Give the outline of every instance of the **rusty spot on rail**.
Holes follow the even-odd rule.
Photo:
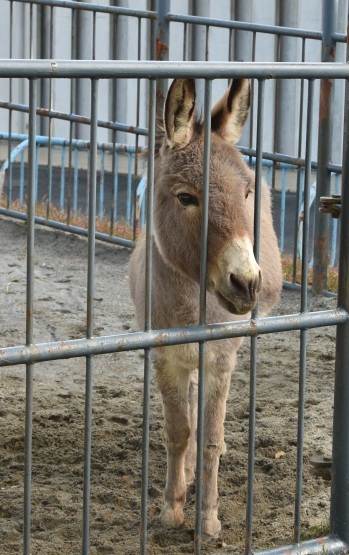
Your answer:
[[[167,334],[161,332],[156,336],[155,341],[157,346],[162,346],[166,340]]]
[[[161,61],[162,59],[162,55],[163,53],[168,51],[169,50],[168,46],[160,41],[160,39],[157,39],[156,42],[156,59],[157,61]]]
[[[257,330],[257,326],[255,321],[254,320],[250,320],[250,326],[251,334],[249,335],[253,336],[257,334],[256,332]]]
[[[321,84],[320,101],[320,119],[323,120],[327,118],[328,114],[328,104],[332,89],[332,82],[328,79],[323,79]]]

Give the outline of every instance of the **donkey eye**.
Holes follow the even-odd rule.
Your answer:
[[[188,193],[179,193],[178,192],[177,197],[180,203],[184,206],[188,206],[192,205],[194,206],[198,206],[198,201],[196,197],[191,195]]]
[[[245,195],[245,199],[246,201],[249,195],[250,195],[251,191],[249,188],[248,190],[246,190]]]

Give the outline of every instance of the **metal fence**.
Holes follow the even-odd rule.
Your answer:
[[[349,176],[349,139],[348,134],[349,92],[347,83],[343,168],[330,163],[328,151],[330,111],[324,121],[321,133],[324,143],[318,165],[312,162],[312,127],[314,116],[314,90],[320,78],[326,87],[328,80],[349,80],[349,68],[344,64],[304,64],[307,40],[324,40],[323,33],[167,14],[167,2],[160,2],[159,26],[162,30],[159,58],[166,63],[149,62],[14,60],[0,61],[0,78],[29,80],[29,106],[13,104],[10,93],[8,147],[7,185],[10,192],[14,169],[14,143],[22,144],[18,154],[28,147],[28,183],[26,212],[15,211],[8,206],[0,210],[1,214],[27,220],[27,267],[26,344],[0,348],[0,366],[26,364],[26,408],[24,526],[24,554],[30,554],[33,387],[34,365],[44,361],[86,356],[86,392],[84,473],[83,553],[89,552],[92,398],[93,356],[130,350],[145,350],[142,462],[141,553],[147,553],[147,510],[151,349],[163,345],[197,342],[204,346],[205,342],[228,337],[251,336],[251,379],[248,491],[246,513],[246,553],[252,553],[255,424],[256,406],[257,337],[262,334],[300,329],[300,392],[298,418],[297,467],[294,531],[294,545],[286,548],[291,553],[345,552],[349,544],[349,414],[349,353],[347,347],[349,339],[349,188],[343,186],[342,199],[340,264],[337,309],[310,313],[307,302],[307,275],[311,249],[309,238],[310,217],[311,171],[316,169],[324,184],[319,186],[322,194],[329,194],[330,173],[343,174],[342,181],[347,184]],[[137,114],[139,110],[141,85],[149,98],[149,138],[147,188],[143,190],[144,206],[152,207],[153,185],[156,88],[161,96],[165,94],[168,80],[174,77],[193,77],[203,79],[205,95],[204,113],[210,113],[211,81],[245,76],[253,80],[256,100],[250,122],[249,147],[241,150],[256,167],[256,191],[260,190],[263,160],[271,164],[271,184],[272,188],[279,164],[293,164],[297,173],[297,208],[303,203],[301,310],[300,314],[262,318],[233,323],[194,326],[182,329],[152,330],[150,315],[145,331],[111,336],[94,337],[94,254],[96,238],[132,247],[134,241],[96,232],[96,215],[103,213],[103,153],[109,153],[113,188],[109,222],[112,228],[118,217],[116,205],[117,198],[118,152],[127,151],[128,160],[139,151],[138,137],[148,134],[147,128],[140,127],[137,116],[135,130],[114,122],[98,120],[98,94],[103,78],[115,84],[119,79],[132,79],[137,85]],[[303,436],[305,412],[306,346],[308,329],[329,325],[337,327],[337,339],[333,438],[333,460],[330,535],[320,541],[300,542],[302,489]],[[87,330],[85,338],[38,344],[33,344],[35,222],[88,236]],[[54,222],[47,211],[46,217],[35,216],[35,202],[37,198],[40,144],[47,146],[49,177],[52,172],[53,146],[61,148],[61,173],[66,167],[71,195],[68,211],[76,212],[75,192],[78,185],[75,160],[76,152],[88,148],[88,230],[74,227],[70,222]],[[232,52],[233,29],[252,33],[253,49],[252,63],[233,63],[167,62],[166,44],[170,22],[183,25],[183,60],[187,58],[190,26],[203,26],[206,38],[205,51],[209,57],[209,27],[227,28],[230,37],[229,60]],[[263,152],[265,85],[274,79],[279,87],[286,80],[300,80],[301,109],[299,116],[299,139],[297,160],[283,154]],[[51,83],[64,78],[70,80],[73,95],[75,78],[90,80],[91,102],[91,117],[84,122],[91,128],[88,142],[73,138],[73,126],[82,119],[73,110],[64,116],[69,121],[70,137],[60,141],[52,135],[51,123],[47,136],[41,137],[37,131],[37,117],[62,118],[62,114],[38,106],[38,93],[43,83]],[[295,37],[302,42],[302,64],[255,63],[257,33],[270,33]],[[156,12],[132,14],[127,10],[77,2],[63,2],[67,8],[92,11],[94,23],[97,12],[109,12],[114,18],[121,14],[156,21]],[[132,168],[127,170],[126,203],[129,218],[136,231],[138,179],[131,184],[132,171],[138,177],[137,161],[132,160]],[[14,135],[11,125],[11,114],[17,110],[27,111],[29,115],[29,138]],[[115,139],[119,130],[133,132],[136,138],[134,147],[118,146]],[[327,63],[333,43],[346,41],[346,37],[333,32],[333,22],[330,18],[327,33],[328,44]],[[107,144],[98,144],[98,130],[101,126],[112,130],[112,142]],[[329,216],[322,216],[322,224],[316,227],[315,236],[318,240],[325,235],[327,242]],[[147,297],[151,303],[151,261],[148,240]],[[19,164],[20,183],[19,198],[24,196],[24,157]],[[66,182],[60,174],[59,202],[67,207],[64,187]],[[152,209],[146,211],[148,236],[152,233]],[[201,554],[201,537],[197,528],[194,547],[197,554]],[[38,5],[62,7],[61,1],[37,1]],[[293,251],[300,247],[299,233],[297,224]],[[48,211],[50,206],[52,181],[48,179]],[[284,553],[286,546],[262,553]],[[204,195],[207,204],[208,180],[204,179]],[[63,147],[69,148],[68,161],[63,160]],[[204,357],[201,356],[199,374],[203,377]],[[199,445],[203,434],[202,424],[198,431]],[[200,500],[200,480],[196,481]],[[138,34],[138,51],[142,41]],[[96,179],[99,167],[100,182]],[[258,232],[255,246],[258,251]],[[299,218],[299,209],[293,216]]]
[[[283,59],[283,48],[288,40],[299,49],[299,62],[308,60],[311,43],[322,45],[322,62],[334,61],[337,44],[346,43],[346,35],[336,32],[337,4],[326,0],[323,4],[324,32],[273,25],[265,25],[170,13],[170,2],[159,2],[159,11],[136,10],[90,3],[55,0],[10,0],[10,58],[15,54],[15,7],[20,5],[28,7],[27,57],[57,58],[53,49],[54,37],[57,32],[56,15],[63,12],[68,15],[70,35],[66,48],[69,57],[95,59],[101,29],[100,17],[106,17],[113,41],[109,55],[116,59],[127,58],[122,45],[123,33],[123,20],[127,17],[135,26],[136,59],[144,58],[144,41],[147,36],[149,47],[145,57],[162,61],[170,59],[170,28],[183,40],[181,59],[186,60],[195,55],[195,59],[211,60],[215,46],[212,38],[214,30],[221,30],[225,35],[227,49],[226,60],[240,59],[239,41],[249,42],[251,61],[256,62],[261,38],[268,36],[275,37],[275,60]],[[268,107],[268,115],[274,121],[273,152],[263,152],[264,164],[273,163],[270,184],[273,192],[278,197],[280,189],[280,216],[277,220],[281,250],[285,244],[285,217],[292,219],[292,243],[286,250],[293,258],[292,286],[297,286],[297,261],[300,255],[305,141],[305,99],[307,83],[304,79],[291,80],[275,80],[275,86],[268,90],[267,101],[273,98],[273,108]],[[41,156],[41,164],[48,168],[47,189],[41,194],[47,204],[46,217],[36,220],[49,225],[57,226],[50,214],[50,203],[52,187],[52,141],[55,123],[66,121],[67,170],[59,189],[64,192],[57,204],[67,212],[66,224],[71,227],[70,217],[76,209],[76,139],[82,139],[88,129],[89,94],[83,80],[71,78],[69,89],[65,89],[70,100],[69,112],[53,108],[64,94],[57,94],[56,80],[40,80],[38,113],[40,133],[47,138],[46,161]],[[122,147],[113,147],[120,137],[134,147],[134,161],[122,170],[128,177],[126,208],[122,215],[133,227],[132,240],[136,238],[138,217],[141,207],[137,206],[137,186],[141,178],[142,165],[138,156],[141,142],[148,132],[145,106],[148,96],[142,79],[136,79],[133,125],[120,123],[124,107],[123,100],[129,91],[125,86],[127,80],[111,78],[108,82],[112,101],[107,118],[98,120],[99,140],[101,132],[109,134],[109,141],[113,150],[111,168],[112,193],[110,201],[103,211],[105,217],[109,218],[109,241],[118,242],[114,235],[114,225],[117,218],[118,189],[115,185],[118,179],[117,152]],[[313,188],[316,192],[311,228],[317,229],[310,247],[310,260],[313,271],[314,290],[319,294],[327,290],[327,266],[338,266],[338,226],[317,210],[319,196],[328,196],[340,187],[341,165],[331,163],[331,128],[334,94],[331,86],[327,95],[328,80],[324,79],[321,83],[321,110],[319,141],[317,162],[312,162],[312,169],[318,172],[317,180],[313,179]],[[14,122],[15,115],[28,113],[28,105],[14,101],[17,80],[13,78],[9,80],[8,98],[0,102],[0,107],[8,112],[6,180],[7,210],[11,206],[13,174],[16,164],[12,159],[12,150],[17,147]],[[294,82],[299,109],[296,115],[298,132],[296,156],[284,153],[281,138],[288,135],[288,126],[281,128],[279,122],[288,110],[285,106],[285,88]],[[242,152],[250,157],[250,163],[256,155],[256,99],[252,103],[248,131]],[[290,181],[296,196],[295,208],[286,201]],[[167,89],[167,79],[160,79],[158,85],[158,97],[163,98]],[[89,32],[83,38],[77,28],[87,25]],[[313,130],[312,151],[314,156],[317,138]],[[320,82],[315,83],[315,106],[319,100],[317,92]],[[336,176],[335,187],[331,186],[331,172]],[[100,166],[101,178],[108,173],[103,171],[101,162]],[[313,129],[318,120],[314,118]]]
[[[300,330],[301,336],[297,474],[295,512],[295,545],[287,548],[291,552],[344,552],[349,544],[349,499],[348,490],[349,446],[349,421],[348,416],[349,398],[348,375],[349,359],[347,346],[349,338],[349,264],[348,241],[349,201],[347,187],[343,189],[341,242],[338,308],[319,312],[309,312],[307,305],[307,288],[303,279],[300,314],[262,318],[255,314],[253,319],[240,322],[208,325],[202,324],[182,329],[152,330],[150,310],[145,331],[112,336],[94,337],[94,298],[97,143],[98,114],[97,109],[99,79],[118,77],[149,80],[149,94],[150,98],[147,205],[152,208],[154,170],[156,83],[158,79],[177,77],[197,77],[205,79],[205,114],[209,114],[211,98],[211,80],[218,78],[250,77],[258,82],[258,115],[256,161],[256,198],[258,202],[260,188],[262,161],[262,129],[264,124],[263,107],[266,79],[286,79],[302,78],[308,83],[307,116],[307,147],[305,160],[304,201],[303,276],[307,274],[307,263],[311,161],[310,155],[314,81],[321,78],[336,79],[349,79],[349,70],[346,64],[289,64],[203,63],[187,62],[179,65],[175,63],[111,62],[55,62],[54,66],[48,61],[0,61],[0,76],[25,78],[29,80],[29,186],[27,206],[27,289],[26,344],[0,349],[0,366],[26,364],[26,385],[25,489],[24,504],[24,553],[30,553],[32,430],[33,406],[33,375],[34,365],[43,361],[86,356],[86,400],[84,469],[83,553],[89,553],[89,508],[91,459],[92,383],[94,356],[106,353],[145,349],[144,389],[143,460],[141,523],[141,553],[147,553],[147,504],[149,440],[149,411],[151,350],[161,342],[163,346],[194,342],[198,342],[204,346],[205,342],[228,337],[250,336],[252,344],[249,452],[248,494],[246,520],[246,553],[252,553],[253,484],[254,480],[254,443],[257,337],[261,334],[291,330]],[[38,82],[43,78],[70,78],[79,76],[91,79],[91,117],[88,252],[87,323],[86,338],[40,344],[33,344],[35,222],[36,148],[36,107]],[[300,543],[300,511],[302,495],[302,462],[304,415],[304,391],[306,368],[306,338],[308,329],[327,325],[338,325],[336,364],[331,519],[331,535],[320,541]],[[347,127],[346,122],[343,179],[346,184],[349,157]],[[147,298],[151,303],[151,259],[148,253],[152,242],[148,241]],[[147,231],[149,238],[152,233],[152,209],[147,210]],[[198,529],[195,538],[195,553],[201,553],[201,540]],[[204,186],[204,197],[208,203],[208,180],[206,176]],[[203,376],[204,356],[200,356],[199,375]],[[199,445],[203,434],[202,423],[197,432]],[[254,247],[258,249],[258,232]],[[209,121],[205,118],[206,135]],[[200,479],[197,483],[200,498]],[[199,403],[203,406],[202,394]]]

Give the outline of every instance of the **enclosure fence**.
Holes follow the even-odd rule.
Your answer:
[[[85,427],[83,516],[83,554],[89,552],[89,528],[91,459],[92,393],[94,357],[102,354],[145,349],[142,457],[142,480],[140,525],[141,537],[140,553],[147,554],[147,530],[150,382],[152,349],[161,346],[198,342],[200,347],[199,373],[198,468],[196,492],[196,525],[194,547],[196,555],[201,553],[201,525],[200,521],[203,436],[203,418],[205,351],[206,342],[224,338],[247,336],[251,338],[248,483],[246,517],[246,553],[252,553],[255,429],[256,401],[257,339],[260,334],[300,329],[301,340],[298,424],[296,490],[294,513],[294,546],[287,546],[288,553],[342,553],[349,548],[349,351],[349,226],[349,134],[349,90],[348,86],[349,68],[346,64],[219,63],[191,62],[176,63],[92,61],[2,60],[0,64],[0,77],[28,79],[29,83],[29,184],[27,206],[27,265],[26,344],[0,348],[0,363],[1,367],[19,364],[26,364],[25,486],[24,501],[24,554],[30,554],[33,381],[34,365],[44,361],[86,356]],[[306,150],[304,162],[304,204],[301,305],[301,313],[261,318],[255,310],[251,320],[205,325],[205,293],[209,175],[210,121],[212,80],[245,77],[256,80],[257,92],[255,231],[255,254],[258,260],[262,168],[265,84],[268,79],[303,79],[307,85]],[[37,140],[36,122],[38,85],[42,79],[77,78],[89,78],[91,85],[91,112],[89,172],[87,297],[85,338],[37,344],[33,342],[33,319],[35,311],[34,270],[35,236],[35,203]],[[96,191],[98,109],[98,91],[101,80],[118,78],[147,79],[149,91],[149,133],[147,179],[147,202],[146,322],[144,332],[94,337],[94,302]],[[204,116],[206,167],[204,172],[203,199],[200,319],[197,325],[176,329],[152,330],[151,306],[154,163],[156,115],[156,88],[158,81],[177,77],[204,78]],[[346,79],[346,101],[343,169],[342,214],[338,305],[335,309],[313,312],[308,311],[307,294],[309,207],[311,179],[311,151],[314,92],[315,80],[324,79]],[[328,325],[337,326],[337,336],[333,436],[333,464],[330,527],[332,532],[327,538],[300,543],[301,519],[303,447],[304,433],[307,329]],[[286,547],[262,553],[283,553]]]
[[[99,52],[101,25],[101,18],[108,18],[111,45],[107,57],[114,59],[126,59],[124,25],[125,18],[134,25],[134,58],[167,61],[171,58],[170,41],[170,29],[177,36],[182,47],[179,60],[187,61],[192,57],[208,61],[212,60],[215,44],[213,40],[214,32],[220,30],[226,41],[226,61],[240,59],[239,41],[248,37],[251,62],[256,62],[261,37],[275,36],[275,59],[282,60],[283,40],[291,40],[298,50],[298,62],[303,63],[310,59],[310,46],[318,43],[322,62],[335,61],[336,46],[346,44],[346,35],[336,31],[337,2],[323,1],[323,32],[275,25],[266,25],[172,13],[169,0],[159,2],[158,10],[137,10],[85,2],[54,0],[10,0],[9,27],[9,59],[16,56],[16,6],[28,8],[24,50],[27,58],[56,59],[58,47],[54,39],[58,32],[57,15],[65,13],[68,29],[65,57],[95,59],[104,55]],[[141,77],[136,78],[133,125],[121,123],[118,118],[125,110],[125,98],[129,92],[122,78],[113,76],[108,81],[112,103],[107,120],[100,118],[97,124],[99,132],[109,133],[109,146],[104,149],[111,166],[112,194],[110,203],[104,202],[104,157],[99,164],[101,176],[97,186],[100,201],[98,215],[109,220],[109,233],[101,233],[98,238],[125,245],[125,241],[135,240],[140,222],[139,214],[145,214],[145,195],[143,206],[139,206],[138,186],[143,166],[140,162],[141,141],[149,134],[146,110],[148,92]],[[71,220],[77,209],[79,152],[81,148],[74,142],[87,133],[90,119],[87,115],[90,100],[82,79],[71,76],[69,88],[70,111],[53,109],[57,101],[56,80],[51,78],[40,79],[37,110],[39,130],[38,134],[46,138],[46,143],[37,143],[47,156],[47,188],[42,196],[47,206],[45,215],[37,215],[37,222],[50,226],[86,234],[86,230],[78,230]],[[292,254],[292,277],[287,286],[298,288],[297,263],[301,254],[303,207],[302,202],[305,165],[305,150],[306,80],[303,75],[293,81],[299,106],[294,122],[297,135],[297,156],[286,154],[282,149],[279,138],[288,134],[288,127],[282,133],[278,127],[287,112],[283,90],[292,81],[281,79],[275,81],[274,130],[272,151],[263,150],[263,165],[270,169],[269,183],[273,192],[281,171],[280,216],[276,222],[281,250]],[[341,165],[331,163],[331,126],[334,99],[333,91],[326,95],[327,79],[324,75],[320,85],[323,108],[319,123],[319,138],[317,162],[312,161],[312,170],[319,172],[312,186],[311,201],[316,192],[317,197],[340,193]],[[309,244],[309,258],[313,273],[313,289],[318,295],[326,290],[328,265],[337,267],[339,227],[336,221],[322,215],[316,209],[312,211],[311,224],[312,239]],[[3,182],[6,192],[6,205],[0,206],[0,212],[24,219],[20,201],[15,207],[14,171],[23,172],[24,155],[19,164],[13,154],[18,146],[14,121],[15,115],[28,113],[28,104],[16,102],[16,79],[12,77],[8,82],[8,98],[0,101],[0,108],[8,112],[8,134],[0,138],[7,143],[7,160],[3,170]],[[66,135],[61,136],[66,142],[61,154],[62,168],[66,167],[65,175],[60,175],[61,191],[57,204],[66,211],[66,219],[57,223],[51,209],[52,193],[55,189],[52,170],[55,144],[55,124],[67,121]],[[124,141],[133,146],[132,163],[127,166],[127,189],[124,200],[122,189],[118,188],[118,153],[123,150],[119,140],[120,132]],[[247,138],[241,150],[248,157],[251,165],[256,162],[256,102],[252,102]],[[132,229],[131,239],[121,237],[115,224],[122,214]],[[296,200],[294,214],[288,204],[287,191],[290,181],[295,181]],[[293,244],[285,248],[285,230],[287,218],[293,219]],[[157,99],[162,100],[167,92],[168,75],[157,81]],[[145,54],[145,40],[149,45]],[[254,85],[252,80],[252,99]]]

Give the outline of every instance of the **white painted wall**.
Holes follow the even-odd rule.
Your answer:
[[[13,2],[13,58],[26,58],[30,56],[29,18],[30,12],[29,5]],[[66,8],[55,8],[53,51],[53,57],[57,59],[71,59],[71,10]],[[321,0],[288,0],[299,5],[298,27],[308,29],[321,30],[322,24]],[[264,150],[273,150],[275,121],[275,81],[266,82]],[[341,159],[341,138],[343,123],[343,101],[344,83],[338,83],[335,87],[334,131],[333,136],[333,161],[338,163]],[[210,34],[209,61],[227,61],[229,57],[229,30],[211,28]],[[122,94],[124,108],[118,111],[119,120],[130,125],[136,125],[136,94],[137,84],[135,80],[128,80]],[[97,24],[96,59],[109,59],[110,51],[110,17],[105,14],[98,14],[96,20]],[[251,0],[252,4],[252,20],[257,23],[275,24],[278,0]],[[294,88],[296,92],[290,108],[295,115],[291,129],[289,121],[284,131],[289,140],[285,140],[286,154],[296,155],[297,148],[300,82]],[[6,0],[0,0],[0,57],[9,58],[10,2]],[[53,106],[56,111],[70,112],[70,80],[54,80]],[[124,31],[127,38],[127,60],[137,60],[138,32],[138,18],[123,18]],[[274,61],[276,50],[276,38],[272,35],[258,34],[256,45],[256,61]],[[231,0],[206,0],[200,4],[207,16],[230,20],[232,7]],[[171,24],[170,33],[170,60],[183,60],[183,24]],[[98,118],[108,120],[111,114],[110,83],[101,79],[99,87]],[[12,84],[12,101],[20,103],[28,103],[28,84],[26,80],[13,79]],[[147,81],[141,81],[140,125],[147,127]],[[141,27],[141,60],[147,59],[149,48],[148,32],[150,23],[143,21]],[[306,61],[320,61],[321,43],[317,41],[307,41]],[[13,111],[12,128],[14,132],[27,132],[27,116]],[[171,12],[186,14],[190,11],[191,0],[171,0]],[[338,31],[344,33],[346,25],[347,0],[339,0]],[[69,123],[54,119],[53,132],[55,136],[69,136]],[[312,157],[316,160],[317,148],[318,83],[317,82],[314,121],[314,136]],[[130,8],[146,10],[150,2],[146,0],[123,0],[122,4]],[[9,80],[0,78],[0,100],[9,100]],[[216,80],[213,87],[214,102],[223,92],[227,84],[225,80]],[[0,130],[8,131],[8,111],[0,108]],[[301,54],[301,39],[292,39],[296,45],[290,46],[290,51],[295,53],[295,61],[299,61]],[[84,115],[89,116],[89,91],[79,104]],[[336,61],[345,61],[345,45],[337,45]],[[34,24],[33,57],[36,57],[36,22],[37,6],[33,6]],[[110,140],[110,131],[99,129],[99,140],[104,141]],[[92,14],[85,14],[86,35],[90,34]],[[249,145],[248,131],[242,137],[243,144]],[[250,55],[247,39],[245,47],[242,43],[241,48]],[[242,2],[248,3],[249,0],[235,0],[235,5]],[[134,136],[128,135],[128,140],[134,144]],[[306,117],[306,102],[303,113],[304,122]],[[93,0],[101,5],[104,0]],[[87,45],[85,52],[87,56],[89,50]],[[303,155],[305,141],[303,137]],[[190,35],[187,42],[190,46]],[[83,87],[88,87],[85,81]]]

